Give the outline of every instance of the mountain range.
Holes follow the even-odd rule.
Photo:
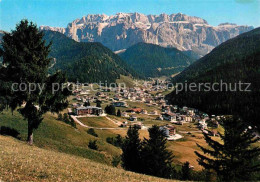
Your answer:
[[[240,116],[248,123],[258,126],[258,130],[260,130],[259,116],[260,110],[259,102],[260,98],[260,27],[248,32],[240,35],[223,43],[214,49],[208,54],[191,65],[173,79],[173,83],[181,83],[197,85],[197,90],[187,90],[183,90],[178,93],[174,91],[167,96],[172,104],[183,105],[200,109],[201,110],[210,114],[235,114]],[[198,90],[198,85],[203,83],[201,90]],[[212,86],[209,91],[205,83]],[[213,91],[213,83],[214,84],[214,90]]]
[[[99,14],[87,15],[68,24],[66,28],[57,27],[41,26],[40,30],[48,30],[57,31],[77,41],[84,42],[99,42],[110,49],[116,51],[129,48],[131,46],[140,42],[150,43],[166,47],[175,47],[181,50],[192,50],[203,56],[211,51],[215,47],[229,39],[254,28],[250,26],[241,26],[234,24],[224,23],[214,27],[208,24],[207,21],[201,18],[190,16],[180,13],[168,15],[167,14],[153,15],[146,15],[138,13],[118,13],[115,15],[107,16],[109,15]]]
[[[138,76],[119,56],[115,54],[109,49],[104,46],[100,43],[88,43],[84,42],[80,43],[73,40],[58,32],[48,31],[44,31],[46,44],[52,42],[51,49],[49,56],[53,59],[50,71],[51,72],[54,70],[61,70],[67,73],[69,81],[85,83],[99,83],[100,81],[110,83],[112,82],[115,83],[116,79],[120,78],[120,75],[124,75],[138,77]]]
[[[132,46],[122,53],[119,53],[120,57],[137,72],[145,77],[151,77],[170,76],[177,73],[181,72],[183,70],[196,60],[196,59],[191,58],[181,51],[175,48],[165,48],[157,45],[144,43],[139,43]]]
[[[4,35],[4,32],[0,30],[0,44],[2,40],[2,39]]]

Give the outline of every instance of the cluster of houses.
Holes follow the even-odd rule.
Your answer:
[[[144,87],[143,88],[137,87],[133,87],[135,88],[116,88],[115,91],[115,95],[113,98],[114,101],[119,101],[126,100],[134,102],[142,102],[147,104],[148,105],[153,106],[151,105],[159,106],[166,103],[165,99],[164,101],[164,96],[161,94],[154,96],[150,93],[155,90],[157,89],[148,89]]]
[[[142,127],[141,119],[138,120],[139,114],[148,115],[153,115],[157,116],[156,120],[161,120],[168,121],[173,124],[183,125],[185,123],[195,122],[198,123],[198,128],[203,131],[207,132],[209,117],[207,114],[199,112],[197,109],[185,107],[180,108],[175,105],[167,105],[167,104],[162,93],[158,92],[160,90],[164,90],[163,85],[157,86],[159,85],[152,85],[148,87],[144,86],[131,88],[123,88],[117,87],[110,89],[101,89],[93,95],[89,94],[89,91],[79,90],[75,90],[74,93],[78,102],[82,103],[89,102],[94,103],[98,101],[102,101],[109,102],[116,107],[128,108],[121,113],[122,118],[123,117],[128,119],[124,122],[123,121],[122,127],[129,126],[129,125],[139,123],[138,126]],[[73,104],[74,113],[79,116],[90,115],[96,115],[100,116],[105,114],[101,107],[89,106],[84,106],[81,104]],[[129,108],[128,101],[135,102],[140,102],[144,103],[148,106],[156,106],[157,109],[155,109],[149,112],[142,108]],[[167,125],[160,128],[165,131],[165,132],[168,137],[177,136],[175,127],[171,125]],[[151,94],[155,91],[157,91],[156,94]],[[111,94],[112,91],[115,94]],[[130,123],[127,122],[130,121]]]

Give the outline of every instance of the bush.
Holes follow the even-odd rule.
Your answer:
[[[91,128],[87,130],[87,133],[93,136],[98,137],[98,135],[96,134],[94,129],[92,128]]]
[[[88,147],[93,150],[98,150],[97,141],[98,140],[93,140],[95,141],[89,141]]]
[[[76,124],[74,120],[66,113],[62,114],[64,115],[62,116],[61,112],[58,116],[57,120],[63,121],[65,123],[70,125],[75,128],[76,128]]]
[[[70,123],[69,123],[72,127],[76,128],[76,124],[74,120],[71,118],[70,119]]]
[[[69,116],[67,113],[64,113],[63,116],[63,121],[68,124],[70,123]]]
[[[61,121],[63,120],[63,117],[61,113],[60,114],[59,112],[58,117],[57,119]]]
[[[123,137],[122,139],[121,135],[118,134],[116,137],[107,137],[107,140],[106,138],[107,143],[109,143],[117,147],[121,147],[123,142]]]
[[[121,160],[121,157],[119,156],[113,156],[112,162],[112,166],[115,167],[116,167],[120,164]]]
[[[0,134],[2,135],[11,136],[20,140],[22,138],[19,137],[20,133],[16,130],[15,129],[4,126],[1,126],[0,129]]]

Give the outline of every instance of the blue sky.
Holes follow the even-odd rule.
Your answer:
[[[10,30],[15,28],[15,24],[19,22],[21,19],[26,18],[31,21],[35,22],[38,26],[42,25],[46,25],[58,27],[66,27],[69,22],[88,14],[103,14],[111,15],[120,12],[137,12],[145,14],[159,14],[163,13],[170,14],[180,12],[189,15],[201,17],[208,21],[208,23],[215,26],[225,22],[236,23],[240,25],[251,25],[255,27],[260,27],[260,0],[0,0],[0,30],[10,31]]]

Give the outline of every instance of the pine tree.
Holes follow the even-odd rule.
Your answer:
[[[116,110],[114,105],[110,105],[105,107],[105,112],[110,115],[116,115]]]
[[[24,103],[26,103],[25,107],[18,110],[24,118],[28,121],[28,135],[27,140],[29,144],[33,144],[33,131],[38,128],[43,119],[43,114],[49,111],[53,113],[57,113],[68,106],[67,96],[71,94],[68,89],[59,90],[53,93],[53,83],[60,85],[67,82],[66,78],[62,72],[56,72],[55,74],[48,76],[48,69],[50,65],[51,58],[49,58],[49,55],[51,44],[46,45],[45,41],[43,39],[44,33],[38,30],[37,26],[31,22],[30,23],[26,20],[22,20],[11,33],[7,33],[3,36],[2,47],[0,50],[0,56],[3,57],[3,61],[4,67],[1,67],[0,73],[0,80],[1,84],[0,86],[1,98],[6,98],[4,101],[4,105],[9,107],[13,111]],[[34,84],[39,85],[31,90],[29,90],[28,86]],[[18,88],[23,84],[23,90]],[[28,89],[24,89],[26,85]],[[38,86],[40,85],[42,89]]]
[[[117,114],[118,117],[121,117],[121,113],[120,109],[118,109]]]
[[[96,107],[101,107],[101,103],[103,103],[99,100],[97,100],[96,103]]]
[[[174,177],[173,176],[175,171],[172,165],[173,161],[173,156],[172,152],[168,151],[166,147],[167,140],[164,133],[158,126],[154,125],[153,124],[152,128],[149,128],[149,139],[145,139],[143,143],[143,147],[141,155],[143,173],[150,175],[161,177],[170,178]]]
[[[185,162],[182,167],[181,172],[181,179],[184,180],[191,180],[191,171],[189,162]]]
[[[107,105],[105,108],[105,111],[108,115],[110,112],[110,107]]]
[[[90,106],[90,102],[88,101],[87,100],[84,104],[85,107]]]
[[[135,127],[130,127],[128,130],[127,135],[122,145],[122,153],[121,157],[122,161],[122,166],[124,169],[136,172],[141,172],[141,159],[140,155],[141,149],[141,141],[139,138],[138,128],[134,126]]]
[[[254,160],[259,160],[258,158],[260,154],[260,147],[252,147],[252,144],[260,140],[254,137],[252,129],[245,126],[242,120],[238,119],[239,118],[229,116],[224,119],[220,122],[224,129],[224,134],[219,134],[223,144],[214,140],[209,136],[205,133],[204,136],[206,141],[210,147],[210,149],[201,146],[197,144],[206,155],[203,155],[198,152],[195,152],[199,158],[198,163],[208,170],[213,169],[217,173],[219,180],[229,181],[252,180],[253,174],[260,171],[260,165],[254,164]]]
[[[116,109],[114,105],[110,105],[111,116],[112,115],[116,115]]]

